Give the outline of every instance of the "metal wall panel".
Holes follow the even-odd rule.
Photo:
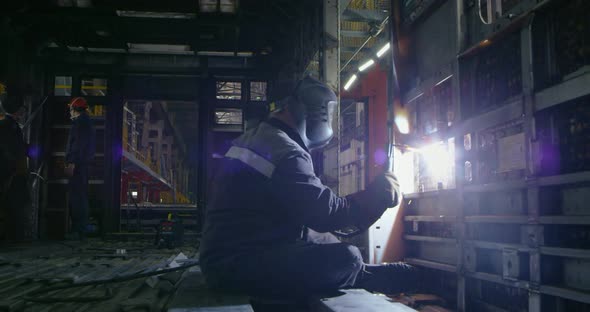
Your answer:
[[[428,17],[424,22],[417,26],[412,35],[414,42],[415,59],[416,73],[415,79],[418,81],[423,81],[433,76],[445,66],[452,63],[456,56],[456,51],[454,43],[456,42],[456,24],[453,22],[455,5],[454,1],[445,1],[445,3]]]

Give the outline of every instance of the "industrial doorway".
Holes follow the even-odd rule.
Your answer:
[[[196,117],[196,102],[178,101],[127,100],[123,106],[121,172],[121,190],[120,194],[121,208],[120,222],[122,231],[133,232],[159,232],[163,223],[174,220],[184,228],[193,230],[196,223],[195,193],[191,188],[195,173],[190,164],[183,132],[187,126],[183,118],[176,117],[179,113]]]
[[[120,186],[117,200],[120,207],[118,215],[112,216],[120,221],[118,229],[121,235],[156,237],[156,243],[162,243],[168,246],[180,244],[187,233],[197,232],[197,174],[198,160],[199,106],[196,95],[198,91],[198,78],[172,75],[162,76],[130,75],[123,80],[123,98],[119,107],[117,131],[120,135],[120,148],[114,152],[120,155]]]

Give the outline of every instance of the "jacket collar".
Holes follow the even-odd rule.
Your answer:
[[[276,118],[271,118],[265,121],[265,122],[278,129],[284,132],[293,140],[299,144],[301,148],[303,148],[306,152],[310,152],[309,150],[303,142],[298,132],[284,122]]]

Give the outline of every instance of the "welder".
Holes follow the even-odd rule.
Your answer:
[[[210,201],[205,214],[205,224],[200,254],[201,265],[208,284],[214,288],[262,298],[303,298],[315,295],[329,293],[342,288],[360,288],[385,293],[403,292],[415,282],[413,268],[402,263],[383,265],[365,265],[358,247],[340,241],[330,232],[352,226],[365,230],[376,221],[387,208],[396,206],[400,199],[399,185],[393,173],[384,173],[376,177],[365,190],[340,198],[315,175],[310,151],[325,146],[333,136],[332,117],[337,104],[337,97],[329,87],[316,79],[307,77],[299,81],[290,95],[278,102],[278,109],[266,120],[234,140],[222,161],[221,169],[213,180]]]
[[[84,240],[85,236],[89,210],[88,197],[88,167],[94,157],[95,149],[95,131],[92,124],[92,121],[88,113],[88,103],[83,97],[76,97],[69,102],[68,106],[72,125],[67,142],[65,162],[65,170],[66,174],[69,178],[68,185],[68,198],[69,208],[72,224],[68,238],[76,240]]]
[[[18,224],[22,224],[25,209],[25,205],[29,203],[30,198],[28,188],[27,150],[21,129],[13,115],[19,110],[23,103],[21,94],[16,89],[9,92],[7,85],[0,82],[0,239],[17,240],[24,238],[24,232],[18,228]]]

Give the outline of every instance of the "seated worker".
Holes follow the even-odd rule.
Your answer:
[[[413,268],[404,264],[370,265],[363,263],[359,248],[339,241],[329,232],[351,226],[366,229],[378,219],[388,207],[396,206],[400,198],[399,185],[393,173],[382,173],[363,191],[344,197],[339,197],[319,180],[314,171],[310,150],[326,145],[334,134],[331,128],[333,112],[337,104],[337,97],[329,87],[313,78],[307,77],[300,81],[292,94],[278,104],[279,110],[268,119],[235,140],[223,159],[222,168],[213,181],[210,202],[207,209],[200,253],[201,268],[210,287],[262,298],[277,298],[303,299],[310,296],[331,293],[342,288],[359,288],[386,293],[405,291],[415,281]]]

